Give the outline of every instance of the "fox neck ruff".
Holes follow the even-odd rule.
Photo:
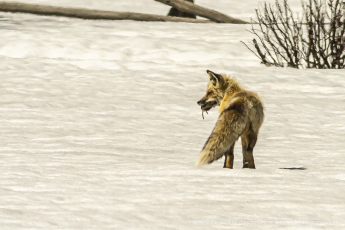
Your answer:
[[[222,99],[219,110],[219,114],[220,112],[221,114],[226,107],[227,105],[227,101],[228,103],[230,99],[234,94],[243,90],[243,89],[235,79],[227,77],[228,76],[223,76],[223,77],[225,81],[224,86],[225,86],[223,99]]]

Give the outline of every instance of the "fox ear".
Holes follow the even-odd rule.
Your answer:
[[[212,81],[214,86],[221,81],[221,75],[215,73],[209,70],[206,71],[209,76],[210,80],[211,81]]]

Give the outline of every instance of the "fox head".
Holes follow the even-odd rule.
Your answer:
[[[226,80],[222,75],[218,74],[215,73],[209,70],[206,71],[208,75],[210,80],[207,86],[206,95],[200,99],[197,103],[201,107],[202,111],[206,112],[212,108],[218,105],[219,106],[224,96],[225,91],[226,87],[224,87],[224,84]]]

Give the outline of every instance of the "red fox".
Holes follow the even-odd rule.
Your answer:
[[[233,154],[235,142],[241,137],[243,158],[243,168],[248,168],[255,169],[253,153],[253,149],[257,141],[258,133],[264,119],[263,104],[258,95],[242,88],[234,79],[221,74],[217,74],[211,71],[206,70],[210,80],[208,84],[205,96],[200,99],[197,103],[201,108],[202,112],[206,112],[217,105],[220,106],[219,111],[220,114],[217,122],[211,134],[203,147],[196,165],[198,167],[203,165],[212,163],[225,155],[224,168],[233,168],[234,154]]]

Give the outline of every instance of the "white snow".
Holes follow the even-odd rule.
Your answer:
[[[250,41],[253,37],[247,30],[250,26],[215,24],[158,23],[126,21],[94,21],[4,13],[0,13],[0,69],[1,73],[0,90],[0,229],[241,229],[245,228],[264,229],[340,229],[344,226],[345,210],[344,128],[345,124],[345,75],[343,70],[299,70],[288,68],[265,67],[240,41]],[[222,159],[200,169],[193,168],[198,156],[217,119],[217,109],[212,109],[202,120],[200,107],[195,103],[204,95],[207,82],[206,69],[234,76],[245,88],[258,92],[265,104],[265,119],[254,154],[257,170],[241,170],[242,159],[240,143],[236,144],[234,170],[223,169]],[[165,14],[169,8],[153,1],[100,0],[77,1],[21,0],[25,2],[124,11]],[[225,0],[213,1],[199,0],[201,4],[244,19],[252,18],[259,1],[243,2]],[[294,7],[298,7],[300,1],[292,1]]]

